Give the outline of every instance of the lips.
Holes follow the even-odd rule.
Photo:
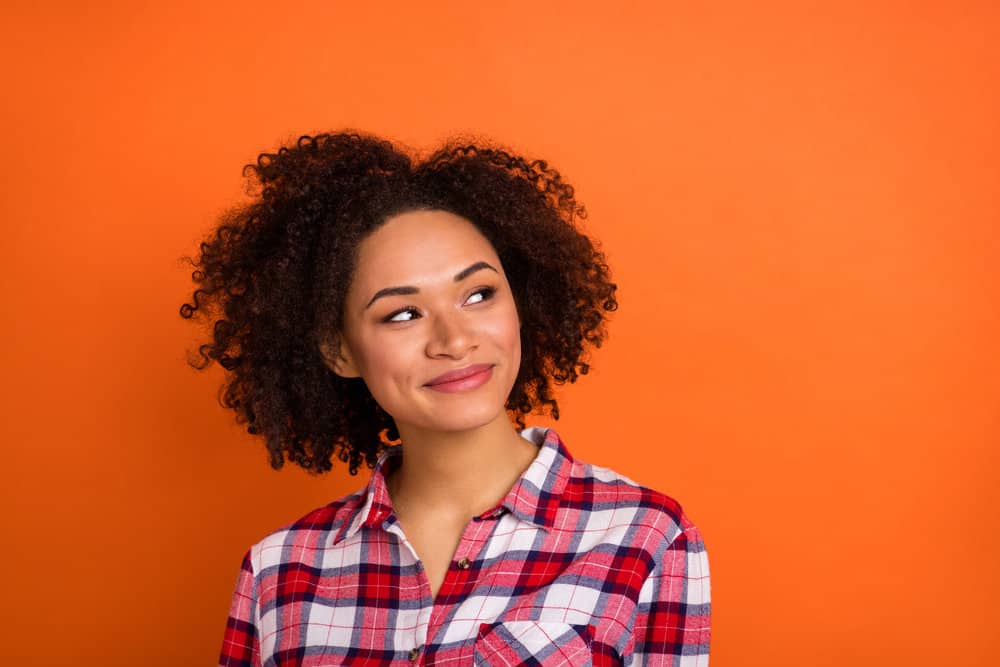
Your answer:
[[[458,381],[483,372],[492,367],[492,364],[476,364],[459,369],[447,372],[438,376],[426,383],[426,386],[434,386]]]

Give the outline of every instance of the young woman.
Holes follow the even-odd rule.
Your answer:
[[[215,361],[228,371],[223,404],[264,441],[275,469],[288,460],[316,473],[327,472],[336,456],[354,475],[363,464],[373,468],[368,485],[265,536],[244,555],[220,657],[220,665],[707,665],[710,633],[709,572],[703,541],[676,502],[611,470],[576,459],[554,429],[525,428],[524,415],[548,409],[558,419],[552,385],[574,381],[589,370],[584,355],[604,340],[606,313],[618,307],[604,256],[574,224],[585,213],[556,171],[499,149],[451,144],[420,161],[386,141],[354,132],[306,137],[247,166],[258,187],[253,201],[226,214],[196,259],[194,304],[183,304],[182,317],[203,314],[213,322],[211,340],[200,347],[200,369]]]

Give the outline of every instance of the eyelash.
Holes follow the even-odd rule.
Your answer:
[[[414,316],[407,320],[392,320],[397,316],[404,313],[409,313],[418,314],[416,309],[412,307],[408,307],[393,312],[386,316],[382,321],[390,324],[395,323],[413,321]],[[470,294],[470,297],[479,294],[483,294],[483,299],[477,303],[482,303],[491,299],[496,293],[496,287],[480,287]]]

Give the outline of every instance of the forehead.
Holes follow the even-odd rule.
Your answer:
[[[400,285],[424,285],[452,283],[455,274],[476,261],[486,261],[502,270],[495,250],[492,245],[473,224],[466,219],[450,212],[437,210],[417,210],[393,216],[359,244],[352,289],[365,291]]]

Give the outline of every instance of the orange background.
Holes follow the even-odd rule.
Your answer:
[[[242,2],[3,3],[3,80],[4,368],[3,601],[0,607],[4,663],[23,665],[214,665],[241,556],[263,534],[365,483],[340,468],[325,478],[267,468],[262,445],[239,429],[215,401],[220,372],[197,373],[184,364],[199,332],[176,313],[190,293],[189,269],[177,259],[192,252],[219,212],[242,196],[241,165],[301,134],[352,125],[428,149],[454,132],[478,132],[560,168],[589,210],[588,229],[603,243],[620,287],[621,305],[591,375],[562,392],[561,433],[577,456],[615,469],[678,498],[706,537],[713,573],[713,665],[996,665],[999,613],[1000,275],[998,108],[1000,17],[996,3],[596,2]]]

